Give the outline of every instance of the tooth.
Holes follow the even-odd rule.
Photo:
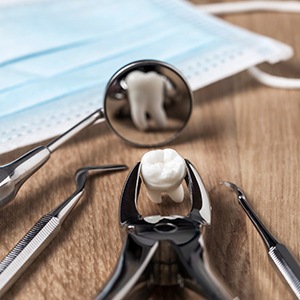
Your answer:
[[[167,117],[163,105],[164,101],[165,87],[165,79],[160,75],[153,71],[146,73],[139,71],[133,71],[127,75],[125,81],[127,85],[128,97],[130,105],[131,111],[131,117],[133,122],[138,129],[143,130],[148,129],[149,125],[146,115],[148,113],[155,123],[157,128],[164,128],[167,124]]]
[[[145,185],[147,189],[147,193],[149,198],[155,203],[162,203],[161,193],[167,193],[174,202],[182,202],[184,199],[184,190],[182,184],[182,182],[186,174],[186,168],[184,159],[173,149],[165,149],[163,150],[153,150],[148,152],[144,154],[141,160],[141,174]]]

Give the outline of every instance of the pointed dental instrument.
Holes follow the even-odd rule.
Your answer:
[[[38,256],[56,236],[60,230],[62,224],[76,205],[83,194],[88,175],[88,173],[99,173],[111,171],[115,171],[127,169],[126,165],[106,165],[102,166],[87,167],[77,170],[75,177],[76,185],[76,189],[74,193],[54,209],[42,217],[27,233],[7,255],[0,263],[0,296],[1,298],[27,268]]]
[[[300,299],[300,266],[296,259],[293,256],[286,246],[277,241],[277,239],[271,234],[258,217],[248,202],[244,192],[238,187],[234,184],[230,182],[221,182],[221,184],[231,188],[237,195],[240,204],[260,234],[267,248],[269,256],[298,299]]]

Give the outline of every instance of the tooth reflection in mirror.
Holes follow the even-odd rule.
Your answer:
[[[162,62],[149,60],[135,62],[128,65],[123,68],[114,75],[109,82],[106,90],[104,111],[110,126],[120,137],[131,144],[143,146],[157,146],[165,144],[174,139],[185,126],[189,119],[192,108],[192,94],[186,81],[180,73],[174,67]]]
[[[134,124],[139,130],[147,130],[150,126],[150,120],[154,120],[154,128],[165,128],[167,125],[167,116],[164,107],[164,100],[166,96],[165,89],[165,82],[168,79],[153,71],[147,72],[147,73],[139,71],[132,71],[126,76],[125,81],[127,88],[127,97],[129,102],[131,117]],[[147,119],[147,114],[149,115],[149,119]]]

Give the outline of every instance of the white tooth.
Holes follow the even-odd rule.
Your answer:
[[[161,193],[162,193],[161,191],[153,190],[148,187],[147,188],[147,194],[151,201],[155,203],[157,203],[157,204],[162,202]]]
[[[186,174],[186,167],[184,159],[173,149],[165,149],[163,150],[153,150],[148,152],[144,154],[141,160],[141,174],[144,182],[147,189],[147,193],[149,197],[153,202],[158,203],[162,202],[161,193],[167,193],[172,200],[176,202],[182,202],[184,199],[184,192],[182,182]]]
[[[180,184],[177,188],[172,191],[169,191],[167,192],[171,199],[175,202],[179,203],[183,201],[184,199],[184,190],[182,184]]]
[[[131,117],[133,122],[138,129],[142,130],[146,130],[149,126],[146,114],[147,112],[155,122],[158,128],[164,128],[167,124],[167,117],[163,107],[164,99],[164,92],[165,79],[160,75],[153,71],[146,73],[139,71],[133,71],[127,75],[125,81],[127,85],[128,97],[130,105],[131,111]]]

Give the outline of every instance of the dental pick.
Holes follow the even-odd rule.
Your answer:
[[[88,173],[98,173],[112,171],[123,170],[127,168],[125,165],[106,165],[102,166],[87,167],[77,170],[75,177],[76,185],[76,189],[74,193],[54,209],[42,217],[27,233],[7,255],[0,263],[0,298],[6,292],[26,269],[54,238],[60,230],[62,224],[78,202],[84,191]]]
[[[300,268],[299,264],[285,245],[279,243],[276,239],[267,229],[258,217],[249,204],[243,191],[238,187],[234,184],[230,182],[220,182],[229,187],[237,194],[239,202],[242,207],[260,234],[263,239],[265,243],[270,257],[298,299],[300,299]]]

